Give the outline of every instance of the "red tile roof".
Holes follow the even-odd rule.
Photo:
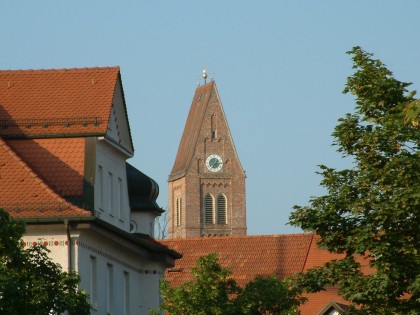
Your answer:
[[[257,275],[275,275],[281,279],[316,266],[320,266],[333,259],[342,259],[343,255],[335,255],[319,248],[315,242],[320,238],[312,234],[291,234],[289,235],[272,235],[200,238],[173,239],[161,240],[163,244],[182,254],[183,258],[176,260],[175,268],[166,272],[165,279],[177,286],[186,281],[193,280],[191,271],[199,257],[204,256],[212,252],[217,252],[221,265],[231,269],[234,277],[242,287]],[[327,290],[314,294],[306,295],[310,300],[300,307],[301,315],[311,315],[318,314],[330,301],[347,304],[338,294],[338,288],[327,288]]]
[[[306,271],[311,268],[318,267],[322,266],[325,263],[330,261],[334,259],[342,259],[346,256],[343,254],[334,254],[329,252],[325,250],[320,249],[317,245],[317,241],[318,242],[320,238],[318,235],[314,235],[313,240],[309,249],[307,258],[303,271]]]
[[[257,275],[275,275],[280,278],[286,277],[303,270],[307,253],[309,249],[312,238],[312,234],[293,234],[289,235],[236,236],[224,237],[173,239],[163,240],[162,243],[182,254],[183,258],[177,260],[175,270],[184,270],[181,272],[167,272],[165,278],[176,286],[185,281],[193,279],[190,273],[198,258],[212,252],[217,252],[221,265],[230,268],[239,285],[244,285],[251,280]]]
[[[81,196],[83,192],[84,163],[85,155],[85,138],[54,138],[52,139],[14,140],[6,140],[7,144],[29,165],[34,172],[48,184],[54,191],[62,196]]]
[[[0,207],[9,212],[12,217],[17,218],[32,218],[55,217],[82,216],[91,216],[90,212],[76,207],[67,202],[60,196],[53,191],[4,141],[0,137]]]
[[[211,93],[215,90],[215,83],[211,82],[196,89],[194,97],[190,109],[179,146],[176,158],[170,175],[170,179],[172,178],[176,179],[184,175],[186,171],[189,167],[193,157],[204,117],[210,98]]]
[[[106,133],[115,89],[119,72],[119,67],[111,67],[107,68],[58,69],[46,70],[12,70],[0,71],[0,136],[7,137],[35,137],[64,135],[102,135]]]
[[[343,304],[348,305],[348,302],[341,298],[341,297],[338,293],[338,287],[328,287],[325,291],[321,291],[313,294],[305,294],[304,296],[308,298],[307,302],[299,307],[302,315],[315,315],[320,313],[325,307],[329,303],[333,301],[334,302]]]

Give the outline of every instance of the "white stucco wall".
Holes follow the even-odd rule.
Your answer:
[[[80,288],[84,290],[90,295],[93,307],[91,314],[109,315],[107,314],[136,315],[149,314],[151,309],[157,310],[160,302],[159,285],[159,279],[164,273],[164,263],[153,261],[147,258],[148,253],[140,249],[136,252],[118,244],[107,238],[88,230],[77,230],[71,229],[72,269],[80,275],[81,279]],[[65,224],[55,224],[53,225],[44,225],[28,226],[27,233],[24,237],[25,247],[33,246],[34,242],[38,243],[43,242],[51,252],[50,256],[54,262],[58,263],[62,266],[64,271],[68,271],[68,245]],[[109,290],[109,266],[112,266],[112,288]],[[92,260],[96,266],[92,270]],[[93,276],[94,270],[96,270],[96,276]],[[111,293],[112,298],[108,299]]]
[[[153,237],[154,235],[154,228],[156,215],[152,212],[132,212],[131,215],[131,220],[133,220],[136,224],[137,228],[136,232],[139,233],[147,234]]]
[[[126,173],[126,160],[127,156],[113,146],[105,139],[97,139],[96,144],[96,161],[95,192],[94,201],[95,214],[103,220],[112,224],[128,232],[129,230],[130,213]]]
[[[62,222],[61,224],[47,225],[28,225],[26,229],[26,234],[23,238],[24,244],[24,248],[30,247],[36,244],[42,243],[51,251],[50,256],[53,261],[60,264],[65,272],[67,271],[69,266],[68,263],[69,262],[68,255],[68,244],[65,225]]]
[[[96,292],[92,298],[92,303],[96,306],[90,314],[149,314],[150,309],[158,309],[160,301],[159,294],[159,279],[164,273],[164,268],[163,264],[145,259],[117,244],[111,243],[105,239],[97,236],[91,233],[82,233],[78,243],[78,271],[82,279],[81,288],[85,289],[92,297],[92,289],[96,286]],[[110,265],[112,269],[113,286],[112,291],[112,300],[108,300],[109,292],[108,284],[109,280]],[[94,260],[96,265],[96,276],[92,278],[92,260]],[[126,282],[128,278],[128,286]],[[94,282],[96,278],[96,284]]]

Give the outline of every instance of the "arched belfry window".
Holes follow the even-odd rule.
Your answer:
[[[177,198],[176,201],[176,225],[179,226],[180,226],[182,222],[181,221],[182,202],[182,198]]]
[[[227,203],[226,196],[223,194],[219,194],[217,198],[217,223],[220,224],[227,224]]]
[[[212,194],[206,194],[204,201],[204,219],[206,224],[214,224],[214,198]]]

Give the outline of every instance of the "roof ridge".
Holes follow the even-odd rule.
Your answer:
[[[91,213],[86,210],[80,208],[70,203],[61,196],[54,191],[41,177],[37,175],[35,171],[3,140],[0,136],[0,147],[5,151],[16,161],[17,165],[21,167],[32,177],[34,181],[38,183],[41,187],[43,189],[60,203],[63,203],[68,206],[72,209],[80,211],[85,214]]]
[[[231,239],[252,238],[272,238],[293,237],[297,237],[310,236],[314,233],[291,233],[287,234],[271,234],[249,235],[241,235],[225,236],[203,237],[184,238],[180,239],[181,238],[164,239],[160,241],[178,241],[182,240],[183,242],[188,241],[206,240],[225,239]]]
[[[30,69],[18,69],[14,70],[10,69],[0,70],[0,72],[9,72],[13,73],[24,72],[60,72],[81,71],[89,71],[96,70],[100,71],[111,70],[120,70],[120,66],[116,65],[118,66],[106,66],[86,67],[82,67],[62,68],[50,68]]]

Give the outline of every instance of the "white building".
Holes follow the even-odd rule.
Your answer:
[[[81,286],[90,296],[93,314],[148,314],[150,308],[157,309],[159,302],[159,280],[165,269],[172,266],[180,254],[161,245],[152,238],[154,218],[163,212],[156,203],[159,188],[153,180],[126,162],[134,154],[119,67],[77,69],[0,71],[0,207],[9,212],[12,217],[23,219],[27,224],[27,233],[24,238],[25,246],[32,246],[34,242],[43,242],[51,251],[52,258],[66,270],[76,270],[81,277]]]

